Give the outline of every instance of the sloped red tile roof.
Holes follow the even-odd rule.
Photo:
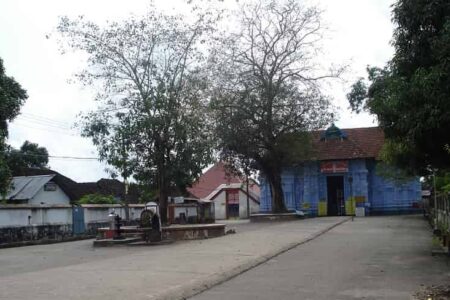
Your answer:
[[[200,176],[200,178],[195,182],[191,188],[188,188],[188,192],[200,199],[203,199],[211,193],[218,187],[222,184],[240,183],[243,181],[237,176],[232,175],[228,177],[223,162],[217,162],[217,163]]]
[[[334,160],[345,159],[368,158],[377,158],[384,142],[384,132],[378,127],[370,127],[366,128],[360,128],[340,129],[345,134],[346,138],[342,139],[325,140],[321,139],[323,135],[324,131],[318,131],[313,133],[313,155],[312,160]],[[243,182],[238,176],[227,176],[223,162],[218,162],[204,173],[188,190],[192,195],[200,199],[204,198],[213,192],[216,188],[222,184],[240,183]]]
[[[384,142],[384,134],[381,128],[377,127],[370,127],[366,128],[358,128],[340,129],[347,137],[343,139],[335,139],[327,140],[322,138],[324,131],[318,131],[313,134],[313,156],[314,160],[330,160],[345,159],[368,158],[378,158],[379,154]]]

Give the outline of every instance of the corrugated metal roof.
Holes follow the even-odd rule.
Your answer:
[[[41,188],[55,176],[55,174],[51,175],[27,176],[13,177],[12,182],[12,188],[7,194],[7,199],[12,200],[27,200],[33,198]]]

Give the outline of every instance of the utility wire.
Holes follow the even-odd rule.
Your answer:
[[[20,127],[25,127],[27,128],[39,130],[48,132],[60,134],[70,136],[77,137],[81,137],[78,135],[69,133],[66,131],[59,130],[55,129],[45,128],[33,126],[29,124],[18,123],[16,122],[13,124],[16,125]],[[22,122],[25,120],[20,120],[18,121]]]
[[[71,125],[71,124],[67,122],[54,119],[46,117],[33,114],[29,113],[22,113],[18,116],[20,117],[24,117],[37,120],[43,122],[49,123],[66,127],[70,127]]]
[[[100,158],[96,157],[87,157],[69,156],[56,156],[52,155],[36,154],[26,153],[18,152],[17,152],[13,154],[16,155],[26,156],[33,157],[45,157],[57,159],[67,159],[86,160],[97,160]]]
[[[53,156],[49,155],[48,157],[50,158],[59,159],[66,159],[83,160],[97,160],[100,158],[90,157],[80,157],[64,156]]]
[[[23,116],[19,116],[16,120],[30,123],[42,126],[54,128],[66,131],[72,131],[72,128],[71,128],[67,126],[60,125],[56,125],[52,123],[48,123],[46,122],[33,119],[29,119],[28,117]]]

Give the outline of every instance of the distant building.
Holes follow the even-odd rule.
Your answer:
[[[246,184],[245,180],[234,175],[228,175],[222,162],[218,162],[204,173],[187,191],[196,198],[214,202],[215,214],[216,219],[247,218],[247,195],[249,200],[250,212],[256,214],[259,210],[259,196],[260,192],[259,185],[252,179],[249,180],[249,193],[246,192]]]
[[[379,154],[384,142],[384,133],[379,127],[366,128],[340,129],[333,125],[326,130],[313,133],[313,154],[311,160],[299,165],[285,168],[282,174],[282,181],[285,205],[289,211],[301,210],[311,215],[325,216],[348,215],[354,214],[353,208],[355,204],[358,211],[367,214],[391,214],[417,212],[421,197],[421,184],[419,178],[413,178],[406,182],[397,182],[381,177],[378,171],[382,165],[379,159]],[[270,212],[272,207],[270,186],[262,173],[261,180],[261,212]]]
[[[51,174],[49,175],[23,176],[13,177],[11,187],[11,189],[7,192],[6,197],[7,203],[16,204],[41,205],[69,205],[71,201],[69,194],[70,192],[65,185],[60,186],[55,174]]]
[[[44,169],[26,168],[28,169],[23,169],[14,174],[14,177],[26,177],[44,175],[54,175],[52,181],[56,182],[59,187],[65,192],[72,202],[76,202],[82,197],[89,194],[96,194],[108,196],[112,196],[118,200],[118,202],[124,200],[125,188],[124,183],[116,179],[107,179],[103,178],[95,182],[85,182],[79,183],[51,169]],[[130,185],[127,197],[129,203],[138,203],[140,193],[136,185]]]
[[[11,187],[0,205],[0,227],[38,225],[73,225],[73,232],[83,232],[87,228],[94,228],[96,223],[109,222],[108,216],[113,206],[122,217],[126,214],[124,209],[119,203],[109,205],[90,204],[81,206],[75,205],[80,198],[89,194],[97,194],[114,197],[119,202],[123,201],[124,185],[119,180],[101,179],[97,182],[85,183],[78,183],[69,178],[64,176],[57,172],[49,169],[31,169],[22,169],[13,175]],[[130,216],[132,220],[139,218],[143,206],[138,204],[130,204]],[[129,197],[130,203],[136,203],[138,199],[138,191],[135,185],[129,189]]]

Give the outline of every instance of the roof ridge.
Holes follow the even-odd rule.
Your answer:
[[[11,178],[25,178],[40,177],[47,177],[49,176],[54,177],[58,174],[44,174],[42,175],[35,175],[25,176],[27,175],[23,176],[14,176]]]
[[[377,129],[382,130],[382,128],[378,126],[370,126],[368,127],[357,127],[341,128],[338,129],[342,130],[353,130],[370,129]],[[323,129],[314,130],[311,132],[321,132],[326,131],[327,128]]]

